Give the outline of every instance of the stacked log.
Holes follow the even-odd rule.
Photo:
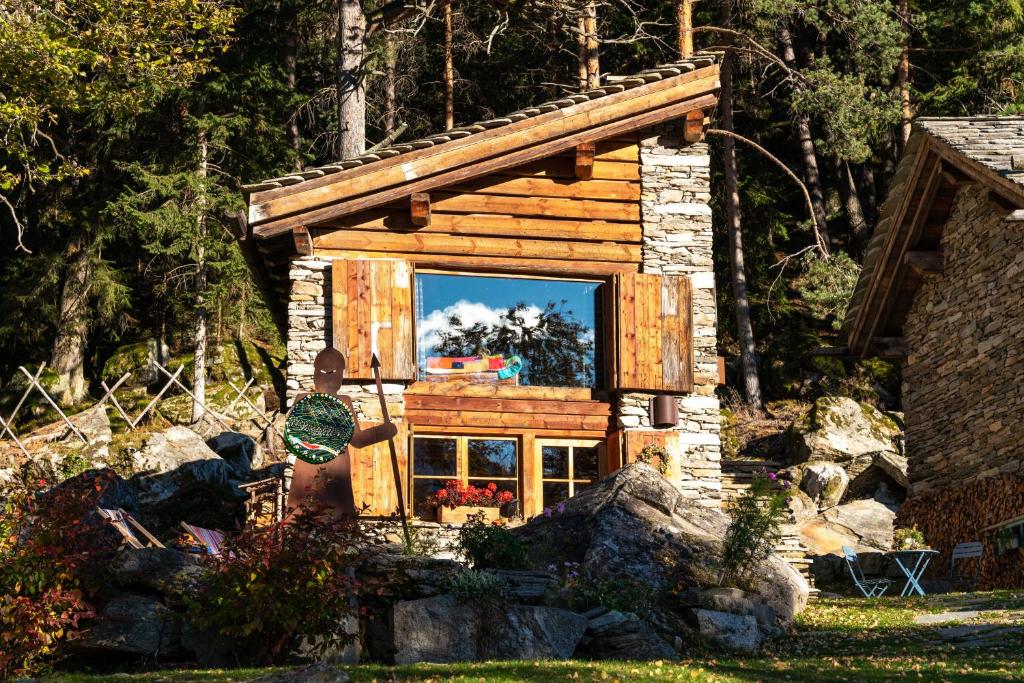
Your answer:
[[[984,546],[984,556],[979,560],[962,560],[964,573],[970,575],[977,571],[977,590],[1024,587],[1024,549],[1018,548],[999,553],[998,540],[999,524],[1024,516],[1024,477],[1013,475],[1001,475],[950,487],[923,495],[911,495],[900,511],[897,522],[899,526],[908,527],[915,525],[924,535],[926,542],[941,554],[929,566],[928,575],[938,578],[948,574],[951,551],[956,544],[969,541],[981,541]]]

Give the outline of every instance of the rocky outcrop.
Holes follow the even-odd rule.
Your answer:
[[[850,480],[849,476],[843,468],[837,464],[830,462],[817,462],[804,466],[800,486],[821,511],[839,504],[847,490]]]
[[[152,505],[170,498],[182,486],[194,480],[225,486],[233,473],[228,463],[212,450],[200,436],[186,427],[174,426],[163,432],[153,434],[142,449],[133,456],[135,470],[141,473],[135,479],[140,491],[140,502],[144,505]]]
[[[651,466],[634,463],[618,471],[567,501],[563,512],[535,518],[514,531],[528,547],[535,565],[560,564],[567,561],[578,563],[583,576],[594,582],[621,582],[625,576],[637,584],[637,590],[653,596],[671,585],[700,585],[714,575],[721,541],[728,525],[728,517],[719,510],[705,508],[686,498]],[[780,625],[786,626],[806,604],[808,586],[803,577],[778,556],[774,556],[754,569],[752,580],[775,611]]]
[[[230,465],[236,477],[243,478],[248,477],[252,471],[261,468],[264,463],[263,451],[259,444],[249,435],[237,432],[231,432],[225,431],[207,440],[206,445]]]
[[[584,615],[588,620],[584,637],[576,651],[576,656],[591,659],[633,660],[640,661],[671,660],[679,659],[676,648],[664,640],[648,621],[631,612],[622,612],[598,606]]]
[[[116,596],[100,609],[95,620],[91,621],[80,637],[70,642],[75,649],[85,653],[139,657],[175,656],[180,651],[181,618],[156,598],[144,595],[127,593]]]
[[[479,601],[463,601],[453,595],[447,594],[434,597],[396,603],[392,610],[394,663],[477,661],[489,659],[567,659],[572,656],[587,627],[587,618],[569,611],[552,607],[517,605],[489,606]]]
[[[752,616],[735,614],[710,610],[698,609],[695,614],[699,633],[728,649],[748,653],[754,652],[761,646],[762,638],[756,618]]]
[[[156,383],[162,376],[156,364],[160,362],[166,365],[169,357],[169,350],[165,344],[158,345],[157,340],[151,339],[119,347],[106,361],[103,368],[103,376],[109,384],[113,384],[125,373],[130,373],[130,377],[125,381],[125,386],[139,386],[144,387]]]
[[[163,594],[169,599],[180,602],[183,598],[196,592],[206,572],[200,557],[173,549],[156,547],[139,549],[123,548],[113,559],[110,564],[110,570],[116,584],[125,588],[145,590]]]
[[[892,547],[895,512],[891,507],[873,499],[855,501],[829,509],[813,520],[804,524],[801,530],[801,539],[812,555],[831,553],[840,555],[842,546],[850,546],[859,552],[870,550],[886,550]]]
[[[792,462],[832,462],[842,466],[850,478],[854,478],[873,464],[876,454],[881,453],[899,454],[898,443],[903,431],[895,421],[871,406],[845,397],[828,396],[818,399],[808,413],[794,422],[787,436],[789,456]]]

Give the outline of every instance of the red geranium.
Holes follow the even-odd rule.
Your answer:
[[[493,482],[488,483],[485,487],[477,487],[473,485],[464,485],[460,480],[448,480],[443,489],[439,489],[427,499],[427,503],[433,507],[447,506],[452,509],[461,506],[492,507],[498,507],[514,500],[514,494],[508,491],[497,492],[497,485]]]

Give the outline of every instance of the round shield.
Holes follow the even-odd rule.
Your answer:
[[[331,461],[345,449],[353,436],[355,420],[350,408],[338,397],[330,394],[314,393],[301,398],[292,409],[286,421],[284,433],[286,446],[289,452],[304,461],[313,464],[321,464]]]

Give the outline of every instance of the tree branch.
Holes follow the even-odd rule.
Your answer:
[[[434,1],[420,0],[393,0],[367,15],[366,34],[367,38],[371,37],[377,32],[401,21],[415,14],[429,15],[434,5]]]
[[[25,230],[24,226],[19,219],[15,208],[5,196],[0,193],[0,203],[3,203],[9,211],[17,232],[17,239],[16,250],[19,249],[30,255],[32,252],[25,247],[22,240]]]
[[[821,234],[820,228],[815,217],[813,206],[809,192],[806,186],[793,171],[780,160],[763,147],[754,141],[733,132],[720,129],[708,128],[706,134],[726,136],[742,142],[752,147],[771,161],[786,173],[801,189],[810,214],[813,231],[818,250],[825,259],[829,258],[829,252]]]

